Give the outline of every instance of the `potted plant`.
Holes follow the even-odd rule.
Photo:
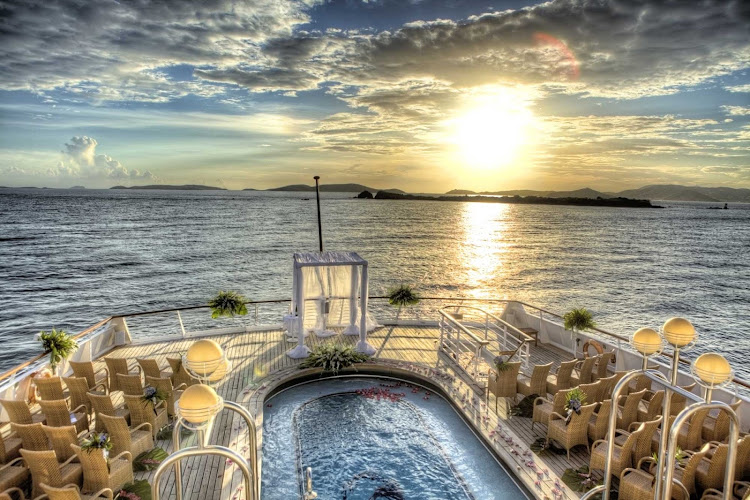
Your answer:
[[[366,362],[369,358],[368,355],[358,352],[351,346],[333,342],[316,345],[308,357],[299,365],[301,369],[318,367],[322,368],[324,372],[338,373],[340,369],[348,367],[358,363]]]
[[[212,318],[216,319],[225,316],[227,317],[242,316],[247,314],[247,309],[245,304],[247,300],[246,298],[237,292],[231,291],[220,291],[214,298],[209,301],[209,306],[212,312]]]
[[[397,287],[388,290],[388,301],[390,305],[399,307],[396,316],[397,321],[399,319],[403,306],[412,306],[418,304],[420,300],[419,296],[415,293],[409,285],[402,284]]]
[[[567,330],[573,331],[576,337],[576,346],[580,342],[580,338],[578,337],[578,333],[585,330],[594,328],[596,325],[593,319],[592,313],[585,308],[574,308],[568,312],[563,316],[564,324],[564,328]]]
[[[565,410],[567,411],[566,426],[570,421],[574,412],[580,416],[581,408],[585,403],[588,395],[579,388],[573,388],[566,393],[566,397]]]
[[[50,356],[49,361],[52,372],[56,374],[56,368],[60,362],[70,357],[78,347],[77,342],[63,330],[57,330],[53,328],[50,332],[42,331],[38,336],[39,339],[45,352],[49,352]]]

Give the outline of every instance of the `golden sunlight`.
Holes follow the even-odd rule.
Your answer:
[[[464,238],[460,245],[460,252],[459,259],[463,264],[465,276],[464,281],[469,287],[468,293],[478,298],[490,294],[497,294],[503,292],[497,288],[497,283],[505,278],[504,266],[505,254],[511,245],[505,239],[509,220],[512,216],[511,205],[498,203],[463,203],[463,216]]]
[[[477,102],[464,114],[452,121],[453,131],[453,139],[460,155],[459,162],[469,168],[484,169],[491,169],[506,166],[517,160],[521,150],[528,140],[528,130],[534,119],[530,110],[526,108],[523,100],[514,99],[511,95],[496,95],[489,98],[484,98]]]

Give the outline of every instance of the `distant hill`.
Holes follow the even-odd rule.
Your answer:
[[[675,201],[730,202],[739,202],[750,203],[750,189],[719,187],[714,188],[676,185],[650,185],[637,189],[632,189],[614,193],[607,193],[588,188],[584,188],[572,191],[553,191],[519,190],[473,192],[468,190],[455,189],[445,194],[450,195],[525,196],[532,196],[552,198],[579,198],[594,199],[601,198],[605,199],[619,197],[634,199],[641,199]]]
[[[253,188],[245,188],[241,191],[257,191],[257,189]]]
[[[74,190],[81,190],[86,189],[85,186],[76,185],[69,188],[69,189]]]
[[[187,184],[189,185],[147,185],[131,186],[129,187],[120,185],[111,187],[110,189],[123,189],[146,190],[226,190],[225,188],[213,187],[211,186]]]
[[[358,192],[367,191],[374,192],[383,191],[400,194],[406,194],[404,191],[392,188],[390,189],[377,189],[359,184],[349,183],[347,184],[324,184],[320,186],[320,192]],[[296,184],[269,189],[267,191],[291,191],[306,192],[315,191],[315,185]]]

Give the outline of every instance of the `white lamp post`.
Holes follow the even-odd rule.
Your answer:
[[[733,371],[728,361],[722,355],[715,353],[706,353],[698,357],[693,363],[691,367],[691,371],[696,382],[705,388],[705,402],[711,403],[713,390],[718,387],[723,387],[730,383],[733,378]]]
[[[645,372],[647,368],[647,361],[649,357],[660,353],[663,348],[663,341],[659,334],[655,330],[648,328],[641,328],[634,333],[631,339],[631,343],[636,350],[642,354],[643,360],[643,364],[642,368]]]

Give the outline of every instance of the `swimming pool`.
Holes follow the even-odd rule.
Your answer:
[[[313,476],[313,487],[320,500],[489,500],[527,497],[444,399],[417,386],[386,379],[357,377],[322,380],[290,388],[268,399],[264,412],[262,478],[262,500],[285,500],[301,498],[303,471],[310,466]]]

